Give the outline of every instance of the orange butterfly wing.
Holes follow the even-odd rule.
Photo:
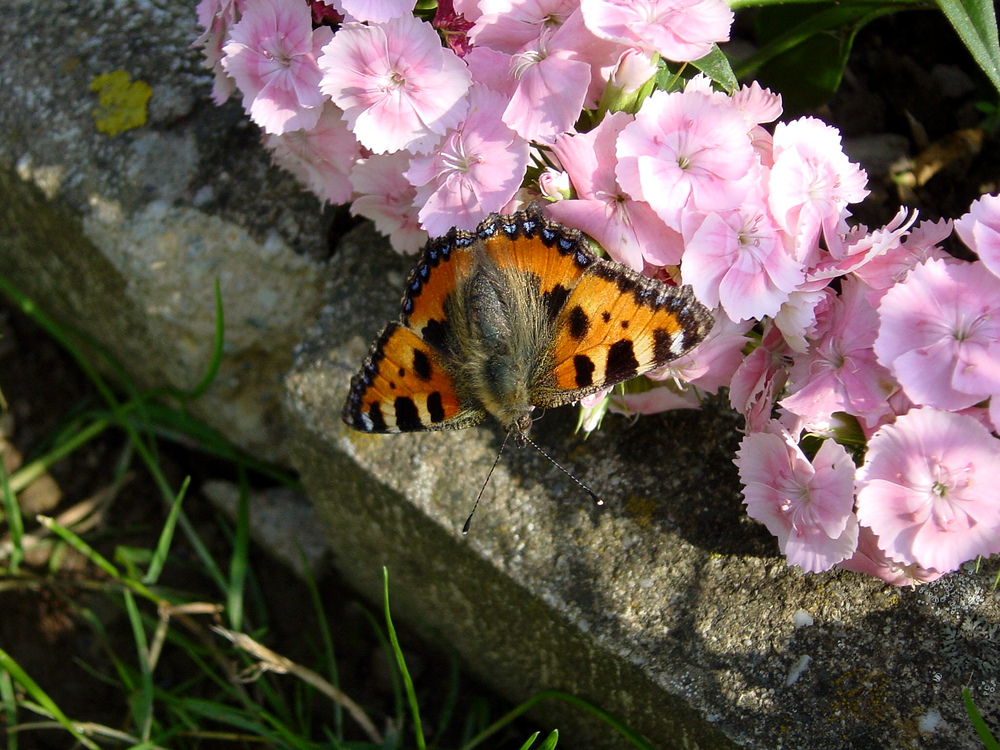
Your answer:
[[[434,349],[412,331],[396,323],[390,323],[382,330],[361,370],[352,380],[350,392],[343,411],[343,419],[350,427],[363,432],[386,433],[463,428],[478,423],[486,416],[481,409],[464,405],[456,393],[452,379],[441,365]]]
[[[672,287],[620,265],[601,260],[590,266],[572,290],[555,323],[551,350],[552,371],[546,382],[539,385],[536,403],[540,406],[556,406],[571,402],[659,367],[684,354],[703,340],[713,324],[712,316],[694,297],[690,287]]]

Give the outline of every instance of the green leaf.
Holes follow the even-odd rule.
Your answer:
[[[850,50],[857,32],[862,26],[876,18],[910,6],[906,4],[856,3],[811,3],[796,5],[769,5],[760,9],[755,18],[758,40],[761,45],[755,53],[738,64],[734,73],[740,78],[755,77],[761,84],[781,93],[785,110],[793,113],[816,107],[828,101],[839,87]]]
[[[727,58],[717,46],[713,44],[712,51],[705,56],[691,63],[692,66],[709,76],[714,83],[730,94],[735,91],[739,84],[736,76]]]
[[[948,20],[976,61],[989,78],[996,89],[1000,92],[1000,46],[994,4],[988,0],[936,0],[936,4]]]

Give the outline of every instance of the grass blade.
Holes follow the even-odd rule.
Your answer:
[[[966,710],[971,722],[976,730],[986,750],[1000,750],[1000,744],[996,740],[980,714],[973,701],[969,688],[963,688],[962,695]]]
[[[7,734],[7,750],[18,750],[18,733],[9,730],[17,725],[17,701],[12,678],[10,672],[5,670],[0,670],[0,698],[3,702],[5,721],[5,725],[8,729]]]
[[[317,624],[323,647],[323,656],[327,666],[327,680],[335,687],[340,688],[339,674],[333,642],[332,633],[311,567],[307,563],[305,555],[299,547],[299,555],[303,565],[304,577],[317,620]],[[340,703],[334,703],[334,726],[333,735],[339,742],[343,740],[343,711]]]
[[[126,609],[131,626],[135,642],[140,672],[139,694],[130,702],[136,725],[143,741],[148,741],[151,734],[153,711],[153,689],[152,674],[149,661],[149,647],[141,617],[132,592],[126,589],[123,593]]]
[[[558,700],[577,707],[590,714],[604,723],[617,732],[629,743],[640,750],[654,750],[653,746],[641,736],[628,727],[610,713],[575,695],[557,690],[539,692],[509,712],[463,745],[461,750],[470,750],[478,745],[523,714],[545,700]]]
[[[241,631],[243,622],[245,585],[249,567],[249,488],[246,472],[241,470],[239,474],[239,498],[237,510],[235,534],[233,541],[233,550],[230,562],[230,573],[226,593],[226,607],[231,629]]]
[[[90,750],[100,750],[99,746],[79,731],[74,724],[62,711],[40,686],[34,681],[6,651],[0,648],[0,670],[7,672],[13,680],[22,686],[25,690],[40,707],[81,744]]]
[[[412,679],[406,665],[391,618],[389,602],[388,569],[383,566],[383,596],[384,610],[387,629],[395,659],[403,680],[407,699],[414,724],[414,729],[417,746],[420,750],[425,750],[426,746],[418,704]]]
[[[220,368],[223,354],[224,342],[224,312],[222,300],[220,280],[217,276],[215,280],[215,322],[213,348],[207,371],[199,383],[186,394],[187,400],[193,400],[198,398],[206,392],[214,381]]]
[[[2,492],[2,501],[12,545],[11,554],[9,560],[9,572],[16,574],[24,557],[22,542],[24,531],[23,519],[20,507],[8,480],[3,454],[0,451],[0,492]]]
[[[184,481],[170,510],[167,518],[159,537],[158,542],[146,574],[143,579],[143,583],[147,585],[153,585],[157,582],[167,558],[183,500],[190,483],[190,475]]]

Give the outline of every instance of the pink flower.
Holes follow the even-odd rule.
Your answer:
[[[235,81],[227,75],[222,65],[223,47],[229,38],[231,29],[238,21],[246,0],[200,0],[196,10],[199,23],[205,31],[195,40],[192,46],[203,48],[205,59],[203,66],[213,72],[214,77],[212,97],[216,105],[221,105],[235,92],[236,86]]]
[[[939,579],[944,573],[924,568],[918,565],[905,565],[890,559],[878,545],[878,539],[868,527],[862,526],[859,535],[858,548],[850,559],[840,562],[837,567],[874,576],[888,583],[898,586],[913,586]]]
[[[576,190],[576,199],[560,201],[548,207],[548,213],[560,222],[583,231],[600,244],[614,260],[641,271],[646,262],[659,267],[679,263],[683,247],[680,236],[665,226],[648,204],[633,200],[624,193],[615,177],[615,145],[618,135],[632,120],[631,116],[620,112],[605,117],[596,128],[585,134],[561,136],[551,148],[566,170]]]
[[[503,96],[483,86],[473,85],[470,91],[470,106],[467,118],[456,130],[447,135],[443,144],[432,154],[422,157],[414,157],[405,176],[417,189],[416,203],[423,206],[418,214],[422,225],[432,236],[444,235],[452,225],[472,231],[487,214],[502,209],[519,189],[528,164],[528,144],[508,128],[499,118],[506,101]]]
[[[801,118],[790,123],[779,123],[775,128],[773,142],[773,164],[769,180],[769,206],[778,226],[797,239],[797,257],[808,266],[814,265],[818,252],[818,238],[822,232],[829,246],[834,244],[846,205],[862,200],[869,192],[865,189],[867,175],[842,152],[840,132],[814,118]]]
[[[475,23],[470,36],[477,46],[481,45],[513,55],[542,36],[562,26],[579,5],[579,0],[481,0],[478,4],[481,14]]]
[[[316,59],[320,49],[331,37],[331,30],[323,26],[313,31],[309,7],[299,0],[248,0],[242,19],[232,28],[229,42],[223,48],[222,66],[236,82],[244,96],[243,104],[253,120],[267,132],[278,135],[294,130],[312,128],[318,120],[322,110],[323,98],[319,88],[321,76]]]
[[[349,20],[362,22],[383,23],[395,18],[410,14],[414,5],[414,0],[336,0],[335,4]]]
[[[351,173],[351,180],[357,196],[351,207],[351,213],[371,219],[379,232],[390,237],[391,244],[398,251],[404,253],[414,253],[420,250],[427,241],[428,235],[420,226],[414,204],[416,189],[403,177],[409,162],[409,155],[403,152],[393,154],[373,156],[357,163]]]
[[[581,0],[581,9],[588,28],[599,37],[644,50],[657,52],[669,60],[680,62],[694,61],[708,54],[714,43],[728,40],[734,14],[722,0]]]
[[[618,48],[593,36],[585,27],[576,0],[484,0],[480,4],[482,14],[469,34],[474,43],[511,55],[511,75],[517,83],[503,117],[504,123],[528,141],[551,143],[556,136],[569,131],[577,120],[595,81],[594,68],[612,64],[620,53]]]
[[[811,464],[788,433],[781,429],[780,434],[764,432],[744,436],[735,462],[739,468],[748,515],[765,524],[778,539],[780,548],[791,565],[796,565],[808,572],[821,572],[850,557],[856,548],[858,537],[858,522],[853,512],[854,465],[843,446],[831,440],[824,441]]]
[[[272,150],[272,158],[275,163],[291,172],[321,200],[333,204],[341,204],[349,202],[352,196],[352,186],[350,176],[354,163],[360,156],[360,146],[342,118],[340,113],[332,103],[327,102],[317,123],[312,129],[292,131],[281,135],[267,135],[265,145]]]
[[[817,324],[816,317],[816,310],[828,296],[835,294],[834,290],[827,285],[819,289],[799,290],[792,293],[773,319],[791,349],[800,353],[808,351],[809,345],[807,337],[812,336]]]
[[[791,351],[785,341],[780,330],[772,323],[765,322],[765,331],[760,344],[747,356],[734,373],[730,386],[730,404],[744,416],[747,432],[753,433],[765,430],[770,420],[777,395],[784,387],[787,377]]]
[[[1000,553],[1000,443],[975,418],[922,406],[898,418],[894,424],[884,426],[870,439],[865,463],[858,472],[858,515],[862,524],[871,528],[888,557],[906,564],[946,572],[957,569],[960,564],[979,555]]]
[[[761,87],[755,80],[749,85],[745,85],[732,94],[731,105],[742,113],[747,123],[751,127],[776,120],[782,113],[782,101],[781,96]]]
[[[511,74],[511,55],[485,47],[474,47],[462,58],[468,66],[473,81],[504,95],[508,100],[513,96],[517,86],[517,82]]]
[[[344,112],[349,126],[364,146],[377,154],[405,149],[418,154],[426,152],[439,142],[446,131],[457,126],[465,116],[468,107],[467,92],[472,80],[465,65],[451,50],[443,48],[433,27],[407,14],[383,24],[364,26],[356,23],[344,24],[324,50],[319,62],[323,75],[321,88]]]
[[[453,0],[453,7],[455,12],[463,16],[470,21],[474,22],[480,17],[481,13],[479,6],[479,0]]]
[[[955,221],[955,230],[963,242],[976,253],[985,266],[995,275],[1000,277],[1000,196],[985,195],[973,202],[968,213]]]
[[[684,242],[683,271],[685,283],[691,284],[698,299],[711,308],[720,304],[733,321],[756,319],[775,315],[803,280],[804,270],[785,248],[784,238],[767,213],[762,197],[755,199],[760,190],[754,189],[740,208],[705,214],[690,211],[683,217],[682,228]]]
[[[914,402],[951,410],[962,409],[1000,392],[1000,279],[985,271],[981,262],[971,263],[930,259],[909,272],[904,281],[889,289],[882,298],[878,310],[881,323],[874,349],[879,361],[890,370]]]
[[[624,129],[618,139],[616,172],[619,182],[632,198],[648,202],[664,222],[674,230],[681,231],[681,217],[684,210],[715,211],[736,208],[746,196],[750,186],[747,178],[755,159],[743,117],[736,110],[699,93],[669,93],[657,91],[645,102],[632,123]]]
[[[781,406],[804,418],[807,426],[816,421],[823,422],[837,411],[844,411],[873,426],[891,412],[886,400],[898,386],[888,371],[877,362],[873,348],[878,328],[878,316],[866,298],[864,285],[855,279],[843,279],[841,295],[828,297],[817,311],[817,328],[809,351],[796,357],[790,372],[791,383],[789,387],[791,395],[782,400]]]
[[[898,242],[890,241],[884,252],[870,258],[862,265],[853,269],[853,273],[867,284],[873,291],[869,293],[869,299],[876,304],[881,297],[881,293],[904,278],[909,270],[931,257],[942,259],[951,258],[939,245],[952,233],[952,222],[945,220],[937,222],[923,221]],[[872,235],[880,234],[879,230]],[[888,239],[886,235],[881,236]]]
[[[636,92],[658,73],[658,56],[654,53],[647,52],[636,48],[628,48],[620,55],[609,77],[608,86],[618,92],[619,96],[624,97]]]
[[[908,216],[908,210],[902,207],[893,219],[884,227],[867,234],[867,227],[861,226],[853,227],[846,236],[839,238],[823,259],[812,268],[808,275],[810,281],[825,280],[860,271],[879,259],[900,248],[903,239],[916,219],[916,212]]]
[[[676,391],[670,387],[660,386],[643,390],[609,395],[608,410],[614,413],[630,416],[638,414],[653,414],[682,409],[699,409],[701,405],[696,390],[691,388]]]

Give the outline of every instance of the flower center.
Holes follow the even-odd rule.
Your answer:
[[[471,155],[466,152],[465,145],[460,133],[456,132],[452,135],[447,148],[441,150],[440,155],[443,172],[467,174],[472,165],[482,162],[482,157],[477,155]]]

